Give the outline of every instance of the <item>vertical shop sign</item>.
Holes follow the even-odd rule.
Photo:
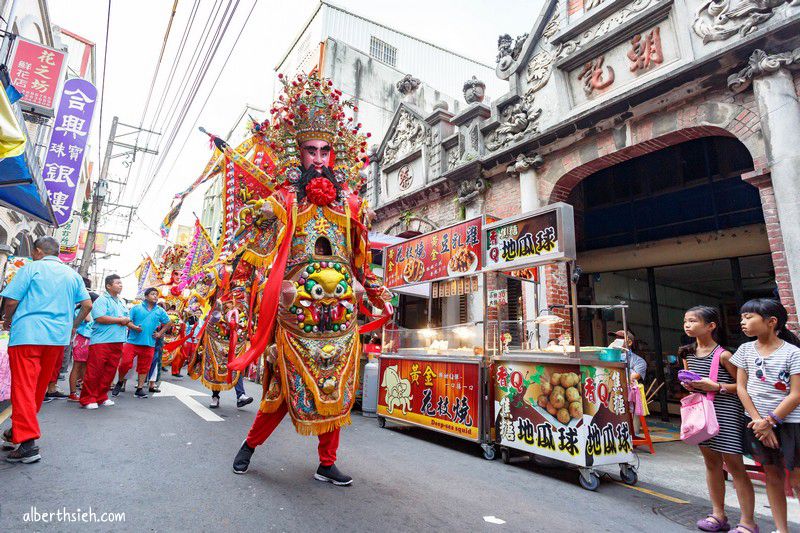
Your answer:
[[[62,225],[70,218],[76,190],[80,177],[80,172],[85,153],[97,96],[97,90],[91,82],[78,78],[66,81],[61,97],[43,169],[43,177],[58,225]]]

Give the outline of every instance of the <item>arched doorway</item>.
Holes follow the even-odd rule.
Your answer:
[[[676,358],[677,348],[688,341],[682,329],[684,311],[695,305],[712,305],[722,312],[721,328],[727,335],[727,345],[734,348],[745,340],[738,327],[738,309],[746,299],[774,295],[774,273],[758,190],[741,179],[741,175],[753,170],[753,161],[747,148],[735,138],[724,136],[698,138],[663,148],[596,171],[575,185],[566,200],[575,207],[578,262],[586,273],[579,285],[580,303],[605,304],[627,302],[630,307],[627,316],[629,326],[639,342],[639,351],[649,362],[648,378],[666,382],[664,401],[675,399],[681,390],[675,378],[679,363]],[[621,314],[598,312],[581,315],[581,337],[583,344],[608,345],[608,333],[622,329]]]

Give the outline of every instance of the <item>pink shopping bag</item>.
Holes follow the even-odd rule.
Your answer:
[[[720,429],[713,402],[716,393],[692,393],[681,400],[681,426],[680,439],[690,444],[699,444],[717,435]],[[714,350],[709,379],[717,381],[720,355],[723,349],[719,346]]]

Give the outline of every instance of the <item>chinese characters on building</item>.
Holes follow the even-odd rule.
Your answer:
[[[65,60],[65,53],[22,39],[18,38],[14,56],[11,62],[10,75],[11,82],[23,95],[21,102],[34,105],[47,110],[53,110],[55,103],[55,99],[62,76],[62,70]]]
[[[87,144],[97,93],[96,88],[86,80],[75,78],[65,82],[58,108],[43,170],[43,177],[57,222],[60,226],[69,220]]]

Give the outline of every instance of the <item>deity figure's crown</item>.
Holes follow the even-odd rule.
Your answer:
[[[324,140],[330,144],[335,156],[333,169],[338,179],[350,186],[353,191],[361,187],[359,170],[367,164],[366,148],[368,135],[360,134],[361,124],[355,123],[352,116],[348,117],[344,109],[359,110],[352,101],[344,99],[340,90],[334,88],[332,81],[313,74],[306,75],[300,74],[291,79],[279,74],[283,89],[270,111],[270,118],[262,123],[254,125],[254,129],[264,136],[269,148],[274,155],[279,180],[293,181],[299,177],[300,167],[299,147],[302,143],[309,140]]]

